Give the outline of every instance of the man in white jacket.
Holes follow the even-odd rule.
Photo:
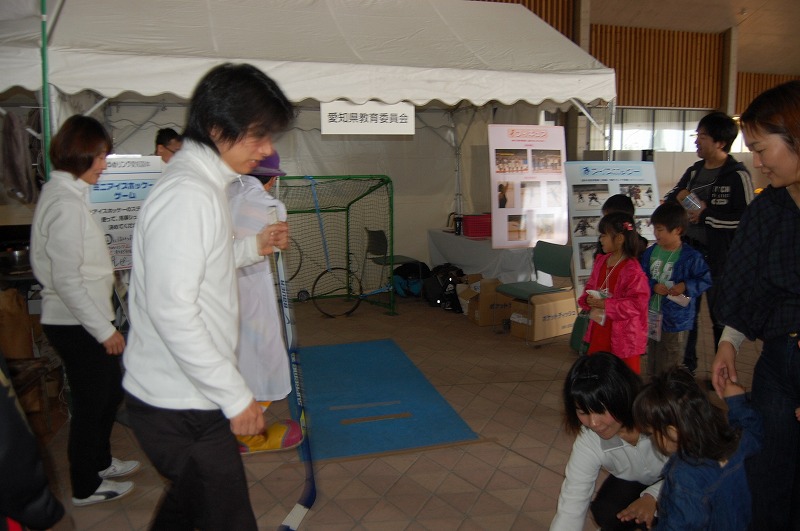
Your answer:
[[[153,528],[221,529],[256,530],[256,523],[249,498],[244,470],[234,435],[254,435],[264,431],[263,413],[237,368],[238,304],[235,268],[256,263],[275,248],[288,247],[288,226],[284,223],[272,224],[257,234],[235,241],[225,188],[237,175],[250,173],[263,158],[273,153],[272,136],[289,128],[295,110],[275,82],[253,66],[225,64],[212,69],[198,84],[191,100],[182,150],[175,155],[142,207],[134,233],[130,305],[131,330],[124,358],[126,372],[123,380],[131,426],[154,467],[171,482],[155,516]]]

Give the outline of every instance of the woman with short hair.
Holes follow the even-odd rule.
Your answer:
[[[44,186],[34,214],[31,237],[31,263],[35,277],[42,286],[42,321],[44,334],[63,362],[71,393],[72,405],[68,449],[73,504],[80,506],[108,501],[127,494],[133,487],[133,482],[117,482],[108,479],[132,473],[140,464],[136,461],[122,461],[111,456],[110,435],[122,397],[120,357],[125,347],[125,339],[112,323],[114,315],[111,299],[113,288],[113,269],[104,234],[89,211],[87,200],[90,187],[96,184],[106,167],[106,157],[112,148],[111,138],[101,124],[91,117],[76,115],[67,119],[53,139],[49,150],[54,170]]]

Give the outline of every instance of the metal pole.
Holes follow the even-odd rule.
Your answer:
[[[47,4],[46,0],[41,0],[40,6],[41,12],[41,55],[42,83],[41,104],[43,109],[42,116],[42,143],[44,167],[44,176],[45,181],[49,181],[50,171],[49,150],[51,135],[50,104],[49,85],[47,45],[48,41],[47,34]]]
[[[607,161],[613,161],[613,142],[615,122],[616,108],[616,99],[612,99],[608,105],[610,112],[608,142]]]

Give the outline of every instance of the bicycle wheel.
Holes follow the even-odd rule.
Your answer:
[[[290,237],[289,240],[289,247],[283,252],[285,268],[287,276],[287,282],[288,282],[294,279],[300,270],[302,263],[302,251],[297,242],[294,238]]]
[[[344,268],[332,268],[322,272],[315,280],[312,287],[311,299],[316,308],[323,314],[330,317],[346,316],[352,313],[361,302],[362,288],[360,281],[354,273]]]

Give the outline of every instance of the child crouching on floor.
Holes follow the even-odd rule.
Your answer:
[[[686,369],[675,367],[654,377],[635,399],[633,409],[636,424],[643,433],[649,433],[660,452],[670,457],[662,471],[663,482],[658,501],[658,531],[681,530],[745,531],[751,520],[751,499],[745,469],[745,458],[760,452],[762,435],[761,419],[749,404],[743,388],[730,380],[726,380],[723,395],[728,407],[728,422],[723,411],[709,401],[708,392],[702,389]]]

